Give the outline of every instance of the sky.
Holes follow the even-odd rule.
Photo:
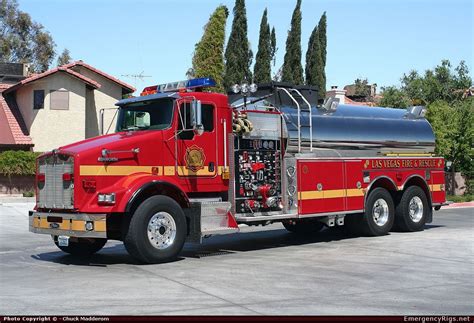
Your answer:
[[[302,0],[302,47],[303,67],[309,36],[325,10],[327,14],[327,87],[334,85],[341,87],[353,83],[356,78],[368,78],[369,83],[377,83],[379,90],[382,86],[399,85],[401,76],[413,69],[421,72],[434,67],[444,59],[450,60],[453,66],[457,66],[461,60],[465,60],[470,70],[470,74],[474,79],[474,0]],[[200,39],[210,15],[219,4],[225,4],[231,13],[235,0],[67,0],[18,0],[20,9],[28,13],[51,33],[57,46],[56,50],[59,54],[65,48],[69,49],[74,60],[80,59],[135,86],[139,91],[148,85],[184,80],[187,69],[191,67],[194,46]],[[283,64],[286,38],[296,0],[247,0],[248,36],[254,55],[257,51],[260,21],[264,9],[268,8],[269,23],[276,29],[278,51],[273,73]],[[226,37],[231,33],[232,13],[227,20]],[[138,74],[150,76],[142,80],[127,76]]]

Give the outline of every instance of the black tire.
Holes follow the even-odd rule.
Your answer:
[[[289,222],[282,222],[284,227],[290,232],[298,234],[311,234],[319,232],[324,226],[324,224],[314,219],[303,219],[305,220],[301,220]]]
[[[124,237],[124,244],[126,249],[131,256],[144,263],[161,263],[171,261],[177,258],[184,245],[187,231],[186,219],[183,210],[176,201],[166,196],[152,196],[140,204],[134,213],[131,219]],[[160,237],[155,239],[156,243],[152,243],[148,235],[150,231],[148,227],[150,221],[156,214],[160,214],[166,217],[167,221],[174,222],[174,229],[171,231],[172,223],[167,226],[161,224],[159,229],[155,228],[155,236],[167,234],[174,230],[174,237],[167,246],[160,246]],[[163,233],[160,231],[164,228]]]
[[[84,257],[85,256],[90,256],[103,248],[107,241],[107,239],[97,238],[78,238],[78,241],[69,241],[69,246],[60,246],[55,238],[55,242],[56,246],[64,252],[71,254],[71,255]]]
[[[423,230],[428,216],[429,208],[428,200],[424,191],[419,186],[409,186],[404,192],[400,201],[395,210],[395,224],[398,230],[409,232],[421,231]],[[419,210],[417,202],[422,204],[422,211],[416,215]],[[412,202],[412,210],[410,210],[410,202]],[[415,212],[414,214],[409,211]]]
[[[386,189],[378,187],[371,191],[366,201],[365,209],[365,213],[364,213],[360,223],[360,230],[362,234],[370,236],[379,236],[388,234],[393,225],[395,216],[394,203],[391,194]],[[382,212],[383,216],[376,216]]]

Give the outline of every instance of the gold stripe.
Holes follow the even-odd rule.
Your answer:
[[[346,197],[357,197],[364,196],[364,190],[362,189],[347,189],[346,192]]]
[[[386,153],[385,156],[390,157],[431,157],[435,155],[428,153],[427,153]]]
[[[175,166],[164,166],[164,176],[174,176],[175,174]]]
[[[76,231],[85,231],[85,221],[81,220],[72,220],[71,229],[71,230]]]
[[[94,231],[99,232],[106,232],[106,221],[104,220],[100,220],[102,221],[94,221]]]
[[[158,175],[162,175],[162,166],[103,166],[85,165],[81,165],[80,168],[80,175],[83,176],[125,176],[130,175],[136,173],[152,173],[152,168],[155,167],[158,169]]]
[[[208,168],[206,167],[202,169],[200,169],[195,172],[189,169],[188,169],[184,166],[178,166],[178,175],[181,176],[214,176],[216,173],[216,171],[212,172],[208,171]]]
[[[353,197],[357,197],[364,196],[364,192],[363,189],[340,189],[339,190],[335,190],[313,191],[304,191],[299,193],[299,199],[302,200],[320,199],[327,198],[334,198]]]
[[[144,173],[151,174],[153,167],[157,167],[159,176],[176,176],[176,166],[109,166],[82,165],[80,168],[80,176],[126,176],[138,173]],[[179,176],[212,176],[216,175],[216,170],[212,172],[208,171],[208,168],[206,167],[195,172],[183,166],[177,166],[177,172]],[[217,166],[217,172],[220,176],[224,171],[224,166]]]

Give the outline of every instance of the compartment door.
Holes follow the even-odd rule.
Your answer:
[[[299,214],[306,214],[343,212],[345,208],[344,168],[344,162],[337,160],[298,160],[298,186]]]

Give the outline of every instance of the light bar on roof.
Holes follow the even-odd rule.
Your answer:
[[[156,92],[173,92],[181,90],[187,90],[196,88],[211,87],[215,86],[216,82],[211,78],[198,78],[194,79],[168,83],[157,85]]]

